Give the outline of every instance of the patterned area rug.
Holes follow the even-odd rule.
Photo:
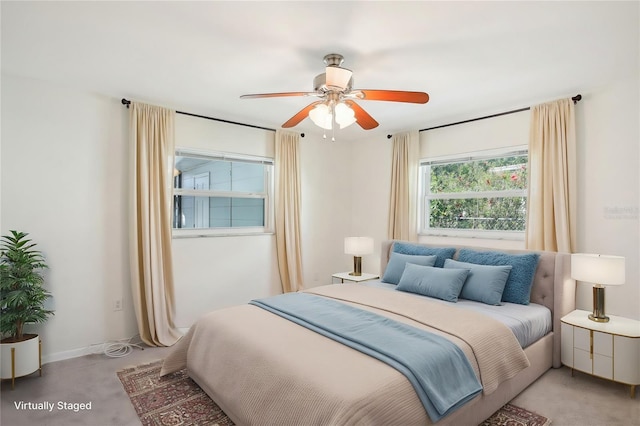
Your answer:
[[[163,377],[159,377],[162,361],[158,361],[153,363],[141,365],[123,370],[117,373],[141,421],[143,426],[180,426],[184,425],[211,426],[233,426],[234,424],[226,415],[183,370]],[[507,404],[479,426],[547,426],[551,424],[550,420],[544,417],[515,406]]]
[[[150,364],[146,364],[122,370],[117,373],[141,421],[143,426],[172,426],[187,425],[210,426],[233,426],[234,424],[226,415],[186,373],[186,369],[161,377],[159,375],[161,369],[162,361],[158,361]]]
[[[483,422],[480,426],[549,426],[552,421],[547,418],[524,409],[510,404],[505,404],[500,410],[493,414],[490,418]]]

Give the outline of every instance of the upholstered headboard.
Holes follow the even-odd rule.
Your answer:
[[[538,265],[534,277],[530,300],[534,303],[546,306],[552,313],[554,339],[553,360],[553,367],[561,367],[560,356],[560,319],[567,314],[575,309],[575,282],[570,275],[570,254],[544,251],[535,251],[540,255]],[[522,253],[531,253],[531,250],[507,250],[467,246],[421,243],[412,243],[427,247],[449,247],[457,249],[453,259],[458,257],[459,248],[467,248],[479,251],[498,251],[515,254]],[[394,240],[382,241],[380,275],[383,275],[391,253]]]

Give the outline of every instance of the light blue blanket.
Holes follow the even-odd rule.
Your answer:
[[[461,349],[445,338],[388,318],[333,300],[305,293],[288,293],[282,295],[250,301],[255,305],[382,361],[393,367],[406,376],[413,386],[429,417],[434,422],[454,411],[481,392],[482,388],[467,358]]]

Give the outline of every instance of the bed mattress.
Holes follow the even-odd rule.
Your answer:
[[[551,311],[546,307],[538,304],[532,303],[528,305],[523,305],[503,302],[501,306],[494,306],[469,300],[459,299],[457,303],[453,303],[416,294],[411,293],[414,297],[424,298],[465,309],[467,309],[487,315],[504,324],[513,332],[522,348],[527,347],[549,333],[552,329],[552,322]],[[395,291],[396,285],[382,282],[379,280],[373,280],[360,283],[363,285],[391,290]]]

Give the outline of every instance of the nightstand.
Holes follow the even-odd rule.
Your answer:
[[[350,275],[350,272],[342,272],[338,273],[332,274],[332,278],[340,279],[342,284],[346,281],[359,282],[378,279],[379,275],[375,274],[363,273],[359,276]]]
[[[565,365],[575,370],[617,382],[629,385],[631,398],[635,398],[635,387],[640,384],[640,321],[610,315],[610,321],[606,323],[599,323],[588,319],[589,311],[576,310],[561,318],[561,361]]]

